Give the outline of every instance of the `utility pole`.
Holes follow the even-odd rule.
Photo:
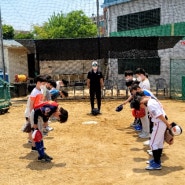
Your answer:
[[[100,37],[100,31],[99,18],[99,0],[96,0],[97,12],[97,36]]]
[[[4,53],[3,38],[2,24],[1,13],[1,6],[0,9],[0,40],[1,54],[2,63],[3,69],[3,79],[6,80],[5,66]]]

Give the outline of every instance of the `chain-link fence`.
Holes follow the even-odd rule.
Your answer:
[[[176,99],[180,99],[185,100],[185,59],[171,59],[170,64],[170,97]]]

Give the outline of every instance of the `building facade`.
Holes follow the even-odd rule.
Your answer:
[[[185,10],[184,12],[185,1],[183,0],[120,0],[105,0],[103,5],[105,16],[105,32],[107,36],[114,37],[132,37],[137,36],[137,37],[160,36],[181,36],[185,36]],[[114,59],[110,59],[109,63],[110,67],[109,75],[111,79],[116,77],[119,79],[123,78],[123,74],[124,70],[119,69],[125,66],[129,66],[133,69],[141,64],[143,68],[153,70],[149,75],[149,80],[150,78],[152,88],[155,88],[155,80],[160,77],[165,79],[170,87],[170,70],[171,61],[178,60],[185,60],[185,48],[184,41],[180,40],[172,49],[158,50],[158,57],[150,58],[134,58]],[[129,61],[131,63],[128,65]]]

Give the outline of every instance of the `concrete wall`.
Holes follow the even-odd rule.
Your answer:
[[[84,78],[84,80],[87,79],[87,74],[90,69],[91,71],[91,65],[92,61],[90,60],[68,60],[66,61],[40,61],[40,74],[47,74],[51,75],[54,79],[58,80],[65,79],[69,81],[73,79],[74,81],[75,81],[80,80],[78,78],[78,75],[83,74]],[[75,80],[74,79],[75,77],[76,74],[76,80]]]
[[[168,85],[169,87],[170,81],[170,60],[173,59],[185,59],[185,45],[181,44],[182,41],[179,41],[175,46],[175,47],[170,49],[160,50],[158,52],[160,59],[161,57],[160,75],[149,75],[149,79],[151,83],[151,89],[154,90],[155,88],[155,80],[160,77],[166,79]],[[118,64],[117,59],[110,59],[109,62],[109,79],[113,79],[114,81],[117,79],[119,80],[124,78],[124,74],[118,74]]]
[[[9,80],[10,82],[14,82],[14,78],[16,74],[23,74],[28,75],[28,71],[27,56],[27,52],[25,48],[19,48],[21,49],[15,48],[9,48],[7,49],[8,51],[8,56],[6,56],[7,68],[7,72],[9,76]]]

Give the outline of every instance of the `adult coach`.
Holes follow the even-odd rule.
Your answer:
[[[102,72],[98,70],[98,65],[97,61],[93,61],[92,64],[92,70],[88,72],[87,79],[87,85],[89,89],[90,95],[91,110],[91,114],[94,108],[94,99],[96,95],[98,110],[100,114],[101,104],[101,89],[102,89],[104,84],[103,81],[103,77]]]

